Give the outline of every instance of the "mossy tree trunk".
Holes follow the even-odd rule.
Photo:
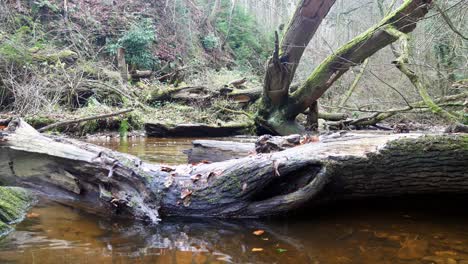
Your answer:
[[[283,135],[303,132],[303,128],[295,122],[296,116],[303,112],[322,96],[331,86],[338,79],[352,67],[360,64],[379,50],[399,39],[385,30],[390,26],[404,33],[408,33],[414,30],[417,22],[427,14],[432,0],[406,0],[398,9],[391,13],[376,25],[344,45],[327,58],[315,69],[307,80],[295,92],[290,92],[290,85],[296,69],[305,48],[323,19],[334,2],[329,0],[304,0],[299,4],[280,46],[277,40],[275,51],[268,64],[265,77],[262,101],[256,120],[259,128],[264,129],[271,133]]]
[[[13,120],[8,125],[7,130],[2,132],[0,146],[0,171],[3,183],[20,185],[44,194],[51,199],[96,213],[145,220],[155,222],[161,217],[169,215],[215,217],[255,217],[285,213],[303,206],[345,199],[427,193],[466,193],[468,189],[468,138],[464,135],[425,136],[418,134],[368,135],[354,135],[329,142],[311,143],[274,153],[254,155],[243,158],[208,164],[169,166],[145,163],[134,157],[74,140],[57,137],[48,137],[40,134],[22,120]]]

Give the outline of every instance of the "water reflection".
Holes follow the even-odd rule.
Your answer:
[[[228,221],[212,219],[168,218],[158,225],[149,226],[133,222],[115,222],[83,213],[67,207],[55,204],[38,206],[30,213],[29,218],[17,227],[17,231],[11,234],[0,242],[0,263],[172,263],[176,264],[189,263],[330,263],[334,264],[351,263],[450,263],[466,264],[468,260],[468,216],[457,210],[440,210],[436,212],[417,209],[381,209],[377,208],[345,209],[324,211],[301,220],[285,220],[266,221],[246,220]],[[252,233],[257,230],[264,230],[264,234],[256,235]]]
[[[102,146],[121,152],[130,154],[136,156],[145,161],[156,163],[162,163],[172,165],[187,163],[187,155],[182,152],[192,147],[192,141],[201,138],[145,138],[143,137],[131,138],[127,140],[123,140],[119,138],[108,138],[104,137],[102,138],[94,138],[87,140],[87,142]],[[248,137],[234,137],[230,138],[216,138],[216,140],[225,140],[241,142],[252,142],[253,139]]]
[[[133,222],[116,222],[84,213],[58,204],[43,204],[33,209],[26,221],[17,226],[17,230],[0,241],[0,263],[44,263],[49,264],[101,263],[170,263],[175,264],[210,263],[258,263],[317,264],[321,263],[342,264],[404,264],[413,263],[468,264],[468,215],[463,209],[467,199],[429,198],[420,198],[419,203],[411,204],[411,199],[400,201],[376,201],[374,205],[343,205],[323,211],[314,211],[310,216],[294,217],[265,221],[246,220],[226,221],[211,219],[167,218],[158,226],[148,226]],[[93,142],[117,150],[136,155],[145,160],[173,164],[186,162],[182,150],[190,148],[192,139],[132,139],[121,144],[117,138]],[[264,230],[264,234],[257,236],[252,233],[257,230]]]

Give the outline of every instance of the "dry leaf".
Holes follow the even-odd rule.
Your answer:
[[[217,170],[212,172],[211,172],[208,174],[207,179],[211,178],[213,176],[218,177],[216,176],[220,176],[223,172],[222,170]]]
[[[175,170],[176,169],[174,169],[170,167],[162,166],[161,169],[161,171],[167,172],[171,172]]]
[[[263,248],[252,248],[252,252],[262,252],[263,250]]]
[[[254,235],[259,236],[264,234],[266,232],[263,230],[257,230],[253,232]]]
[[[203,160],[199,163],[206,164],[210,164],[211,162],[207,160]]]
[[[183,199],[187,198],[187,197],[192,195],[193,192],[192,191],[188,189],[184,189],[181,193],[181,199]]]
[[[191,177],[190,178],[194,183],[200,180],[202,176],[201,174],[197,174]]]

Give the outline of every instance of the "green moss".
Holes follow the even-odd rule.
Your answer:
[[[49,117],[41,116],[27,116],[29,117],[25,117],[25,121],[32,126],[32,127],[37,128],[43,127],[54,123],[58,121],[54,119]]]
[[[17,223],[21,221],[24,217],[27,211],[31,206],[34,201],[33,196],[29,192],[24,189],[12,187],[0,187],[0,236],[8,232],[13,229],[9,225]]]

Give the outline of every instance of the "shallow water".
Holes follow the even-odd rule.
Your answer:
[[[193,263],[286,263],[290,264],[313,263],[451,263],[468,264],[468,215],[465,209],[466,199],[440,199],[434,197],[427,200],[376,201],[372,204],[334,206],[330,209],[317,211],[312,214],[272,220],[247,220],[225,221],[213,219],[168,218],[156,226],[147,226],[131,221],[114,221],[94,216],[61,205],[42,202],[33,209],[26,220],[17,226],[17,230],[0,241],[0,263],[170,263],[174,264]],[[181,151],[190,147],[191,139],[135,139],[122,144],[113,140],[94,142],[117,150],[134,154],[146,160],[173,164],[185,162],[185,156]],[[256,236],[253,231],[264,230],[263,234]]]

